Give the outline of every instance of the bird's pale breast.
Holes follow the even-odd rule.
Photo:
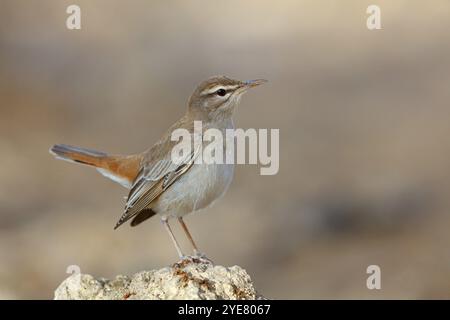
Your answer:
[[[214,163],[210,164],[202,163],[200,164],[195,164],[157,199],[153,207],[157,213],[171,217],[180,217],[190,213],[207,207],[224,194],[229,186],[232,180],[234,172],[234,164],[226,164]],[[220,129],[223,133],[223,143],[224,153],[232,151],[225,148],[226,140],[225,129],[233,128],[233,124],[231,120],[229,122],[216,124],[215,128]]]

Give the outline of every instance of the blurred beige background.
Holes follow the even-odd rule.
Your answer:
[[[198,82],[212,75],[223,74],[240,79],[265,78],[271,82],[245,96],[235,118],[238,128],[280,128],[280,172],[274,176],[260,176],[258,166],[239,166],[229,192],[214,207],[186,219],[199,246],[218,264],[243,266],[251,274],[259,292],[270,298],[450,298],[450,123],[449,92],[450,72],[450,3],[446,1],[375,1],[382,9],[382,31],[369,31],[366,27],[366,8],[373,1],[170,1],[50,1],[0,0],[0,298],[52,298],[55,287],[65,278],[68,265],[80,265],[81,271],[106,278],[172,264],[177,255],[157,218],[135,228],[123,227],[113,232],[113,226],[121,214],[126,190],[88,168],[54,160],[47,152],[53,143],[67,143],[115,153],[138,153],[157,140],[162,132],[183,114],[187,98]],[[70,31],[65,28],[66,6],[75,3],[82,7],[82,31]],[[366,267],[374,263],[382,267],[382,290],[366,289]],[[173,225],[180,239],[184,239],[179,226]]]

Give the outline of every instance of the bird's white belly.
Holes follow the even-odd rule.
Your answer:
[[[194,164],[190,169],[176,181],[157,199],[152,207],[157,213],[171,217],[181,217],[187,214],[207,207],[224,194],[232,181],[234,172],[234,164],[204,163]],[[226,148],[227,143],[232,142],[227,139],[234,139],[225,135],[226,128],[234,128],[233,122],[230,118],[220,123],[216,123],[211,126],[214,128],[221,128],[222,133],[225,138],[223,141],[215,141],[212,143],[220,143],[224,151],[224,155],[234,152],[234,150]]]
[[[153,208],[160,214],[175,217],[180,217],[190,213],[207,207],[224,194],[232,181],[234,170],[234,164],[194,164],[185,175],[182,176],[157,199]]]

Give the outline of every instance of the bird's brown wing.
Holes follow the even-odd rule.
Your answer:
[[[116,224],[115,229],[144,210],[148,209],[153,201],[180,177],[190,169],[199,153],[201,146],[197,146],[191,153],[175,162],[172,161],[170,151],[164,159],[155,160],[143,165],[137,176],[129,193],[124,213]]]
[[[150,218],[156,214],[156,212],[150,208],[148,208],[143,210],[132,219],[130,225],[131,226],[133,227],[138,225],[146,220]]]

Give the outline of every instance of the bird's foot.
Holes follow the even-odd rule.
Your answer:
[[[183,267],[191,263],[200,264],[207,264],[214,265],[213,261],[208,258],[204,253],[196,252],[195,251],[194,255],[185,255],[181,256],[179,261],[174,264],[173,267]]]
[[[214,264],[212,260],[207,257],[206,254],[196,250],[194,252],[194,257],[200,261],[200,262],[207,263],[212,265]]]

